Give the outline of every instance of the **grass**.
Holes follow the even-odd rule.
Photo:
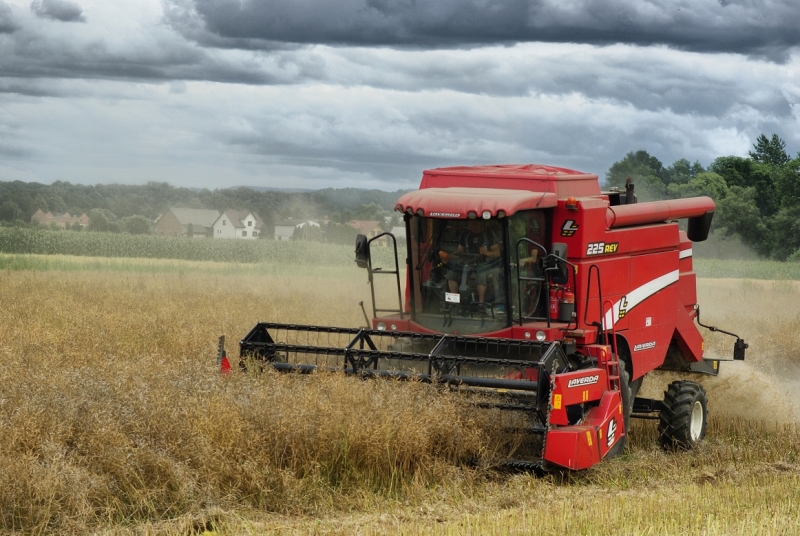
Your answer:
[[[29,268],[2,270],[0,326],[0,533],[203,534],[325,533],[338,534],[566,534],[790,534],[798,524],[800,450],[799,405],[794,400],[800,368],[800,282],[701,279],[698,285],[704,320],[741,334],[751,345],[746,363],[724,363],[720,377],[705,379],[711,405],[709,437],[700,449],[687,453],[667,453],[657,448],[653,422],[636,421],[627,454],[565,479],[502,475],[473,467],[468,461],[500,457],[514,447],[491,414],[474,413],[456,397],[443,397],[424,385],[386,381],[372,382],[323,375],[300,378],[276,375],[219,377],[215,364],[217,336],[228,334],[230,354],[235,354],[235,342],[259,320],[358,326],[363,320],[357,301],[370,302],[365,273],[353,267],[321,266],[313,269],[259,265],[119,259],[2,256],[0,262],[28,263]],[[729,356],[733,340],[717,333],[708,338],[709,352]],[[642,392],[658,394],[672,377],[649,375]]]

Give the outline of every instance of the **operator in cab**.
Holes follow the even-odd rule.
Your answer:
[[[448,266],[446,277],[449,292],[456,293],[466,289],[466,283],[469,269],[474,267],[477,278],[477,294],[478,302],[485,303],[487,284],[491,281],[498,286],[502,265],[502,254],[501,241],[497,232],[483,220],[479,219],[468,220],[467,229],[460,234],[457,240],[457,249],[451,253],[440,251],[439,256]]]

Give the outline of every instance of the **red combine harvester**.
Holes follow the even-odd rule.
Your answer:
[[[703,359],[704,342],[697,325],[736,337],[732,359],[744,359],[747,344],[736,335],[701,324],[692,259],[692,242],[706,240],[715,206],[709,197],[637,203],[630,183],[622,190],[600,191],[598,176],[539,164],[442,168],[425,171],[419,189],[400,197],[395,209],[404,214],[407,241],[405,295],[402,290],[395,237],[388,233],[356,239],[356,263],[367,269],[372,291],[372,329],[258,323],[240,343],[240,366],[270,366],[280,371],[305,373],[317,370],[341,371],[363,377],[388,377],[444,384],[462,391],[484,393],[503,398],[489,406],[520,412],[529,424],[525,430],[539,437],[536,459],[509,461],[512,465],[585,469],[623,450],[630,417],[658,419],[662,446],[690,449],[703,439],[706,430],[707,396],[699,383],[679,380],[668,386],[663,401],[636,397],[645,375],[655,369],[717,375],[720,359]],[[395,279],[399,304],[391,309],[377,308],[374,281],[379,274]],[[374,267],[370,247],[378,241],[394,245],[394,267]],[[678,225],[679,219],[689,219],[685,232]]]

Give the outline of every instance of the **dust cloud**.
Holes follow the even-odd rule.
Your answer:
[[[713,402],[714,413],[736,416],[751,419],[782,423],[800,423],[800,403],[794,395],[800,388],[800,381],[796,378],[786,378],[749,362],[724,363],[719,376],[710,378],[704,382],[709,397]]]
[[[725,415],[785,424],[800,423],[800,402],[795,395],[800,389],[800,295],[800,282],[727,279],[698,279],[698,298],[701,308],[703,322],[737,334],[749,344],[745,361],[732,361],[721,363],[719,377],[654,372],[646,377],[640,395],[662,399],[662,392],[674,379],[689,379],[702,383],[708,394],[710,416]],[[713,333],[701,328],[701,332],[706,339],[706,358],[732,359],[734,339],[718,332]]]

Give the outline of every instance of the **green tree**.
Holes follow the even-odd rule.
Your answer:
[[[664,173],[666,177],[668,186],[671,186],[675,184],[685,184],[694,178],[699,174],[705,171],[702,165],[697,161],[692,164],[687,159],[683,158],[673,163],[672,165],[665,169]]]
[[[775,179],[779,169],[768,163],[760,163],[750,159],[732,156],[718,158],[710,165],[709,170],[721,175],[730,187],[737,186],[743,188],[753,188],[755,192],[754,202],[763,217],[768,217],[775,213],[779,206],[778,197],[775,187]]]
[[[326,241],[331,243],[340,244],[354,244],[356,236],[359,232],[357,230],[349,225],[337,223],[331,221],[327,226],[325,231]]]
[[[632,178],[642,200],[661,198],[667,195],[667,176],[663,164],[657,159],[644,150],[630,152],[620,161],[613,163],[606,174],[606,184],[609,186],[623,188],[628,177]]]
[[[369,203],[367,204],[362,204],[358,210],[356,219],[365,220],[375,220],[382,221],[384,215],[387,215],[388,211],[377,203]]]
[[[718,229],[725,235],[738,235],[746,245],[750,246],[761,255],[769,255],[771,248],[770,241],[768,240],[769,230],[756,205],[756,192],[754,187],[743,188],[738,186],[732,186],[730,190],[730,194],[717,203],[718,223]]]
[[[51,210],[54,215],[59,214],[63,214],[67,212],[67,207],[65,203],[62,198],[58,195],[50,195],[48,198],[48,204]]]
[[[134,215],[120,220],[120,224],[123,231],[132,234],[151,234],[153,229],[152,221],[142,215]]]
[[[103,209],[92,209],[89,214],[89,222],[87,228],[88,231],[105,232],[109,231],[110,222]]]
[[[777,197],[781,207],[792,207],[800,205],[800,153],[796,158],[788,161],[778,169],[775,175],[775,188]]]
[[[295,228],[292,236],[292,240],[314,241],[319,242],[323,241],[323,235],[321,227],[316,226],[306,223],[305,225]]]
[[[751,176],[754,163],[752,159],[735,156],[723,156],[715,159],[710,166],[708,170],[722,176],[730,187],[734,186],[745,187],[751,186]]]
[[[672,183],[668,185],[668,192],[670,197],[678,198],[704,196],[708,196],[718,202],[730,195],[730,189],[724,178],[719,174],[711,172],[701,172],[684,184],[676,183]]]
[[[785,150],[785,143],[777,134],[773,134],[769,139],[762,133],[758,138],[754,146],[754,151],[749,152],[751,159],[758,163],[767,164],[780,167],[787,163],[791,159]]]
[[[783,261],[795,252],[800,251],[800,205],[793,205],[795,206],[781,208],[769,221],[769,225],[770,231],[769,235],[771,239],[770,250],[771,255],[774,259]]]
[[[0,220],[8,222],[12,222],[19,217],[21,211],[19,205],[13,201],[8,200],[3,202],[0,206]]]

